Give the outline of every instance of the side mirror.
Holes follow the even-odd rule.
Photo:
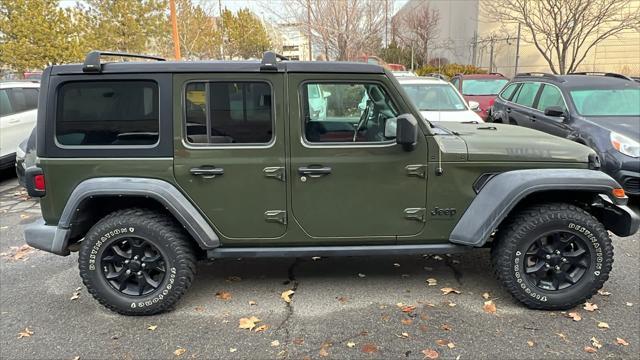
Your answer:
[[[390,118],[386,120],[385,125],[384,134],[385,138],[395,138],[397,134],[397,118],[393,117],[395,118]]]
[[[415,147],[417,143],[418,129],[418,123],[414,116],[410,114],[404,114],[397,117],[396,143],[403,146],[404,150],[408,151],[412,151]]]
[[[332,94],[331,92],[327,91],[322,91],[322,96],[325,98],[327,98],[331,96]]]
[[[471,110],[474,111],[480,111],[480,104],[478,102],[474,101],[469,101],[468,104]]]
[[[559,106],[550,106],[546,108],[545,107],[544,113],[546,116],[555,117],[565,117],[565,112],[563,108]]]

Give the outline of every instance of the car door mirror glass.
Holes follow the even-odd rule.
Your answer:
[[[469,108],[473,111],[479,111],[480,109],[480,104],[478,102],[474,101],[470,101],[468,102]]]
[[[397,117],[396,143],[402,145],[406,151],[412,151],[415,147],[417,143],[418,129],[418,123],[414,116],[410,114],[404,114]]]
[[[322,96],[325,98],[327,98],[331,96],[333,94],[329,91],[322,91]]]
[[[395,118],[390,118],[386,120],[385,125],[385,130],[384,134],[385,138],[391,139],[396,138],[397,130],[397,118],[393,117]]]

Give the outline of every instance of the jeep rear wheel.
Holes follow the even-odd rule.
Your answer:
[[[80,274],[89,293],[103,305],[113,311],[127,315],[151,315],[171,309],[192,283],[195,272],[195,256],[188,238],[168,216],[144,209],[127,209],[114,212],[102,219],[90,229],[82,243],[79,255]]]
[[[518,212],[499,230],[497,240],[492,249],[492,260],[497,277],[515,298],[529,307],[536,309],[568,309],[582,303],[596,293],[608,278],[613,262],[613,247],[607,231],[599,221],[581,208],[569,204],[560,203],[533,206]]]

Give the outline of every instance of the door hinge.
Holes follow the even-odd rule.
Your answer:
[[[403,211],[406,219],[419,221],[422,222],[426,222],[426,208],[407,208]]]
[[[264,173],[266,177],[270,177],[275,178],[281,181],[285,181],[285,174],[284,167],[266,167],[263,169],[263,173]]]
[[[287,216],[286,211],[282,210],[268,210],[264,212],[265,218],[265,220],[269,222],[277,222],[282,224],[285,225],[287,224]]]
[[[415,164],[411,165],[407,165],[405,168],[408,176],[414,176],[424,178],[426,177],[426,169],[427,165],[419,164]]]

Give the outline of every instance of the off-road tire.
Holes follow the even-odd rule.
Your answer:
[[[492,245],[491,258],[496,276],[503,285],[516,299],[532,309],[559,310],[569,309],[584,302],[595,294],[609,277],[613,261],[613,247],[607,231],[597,219],[584,210],[574,205],[563,203],[553,203],[530,206],[513,215],[498,230],[496,242]],[[524,276],[523,255],[538,236],[552,230],[573,232],[584,239],[591,259],[589,267],[576,284],[564,289],[549,291],[538,288]]]
[[[190,286],[195,275],[196,259],[192,245],[188,237],[174,220],[168,216],[161,213],[145,209],[134,208],[116,211],[106,216],[95,224],[84,237],[79,253],[79,266],[80,274],[88,291],[97,301],[110,310],[125,315],[152,315],[170,310]],[[101,254],[109,244],[130,235],[133,230],[136,236],[142,237],[161,251],[166,265],[165,277],[160,287],[149,294],[139,296],[132,296],[121,293],[109,284],[102,273],[101,266]]]

